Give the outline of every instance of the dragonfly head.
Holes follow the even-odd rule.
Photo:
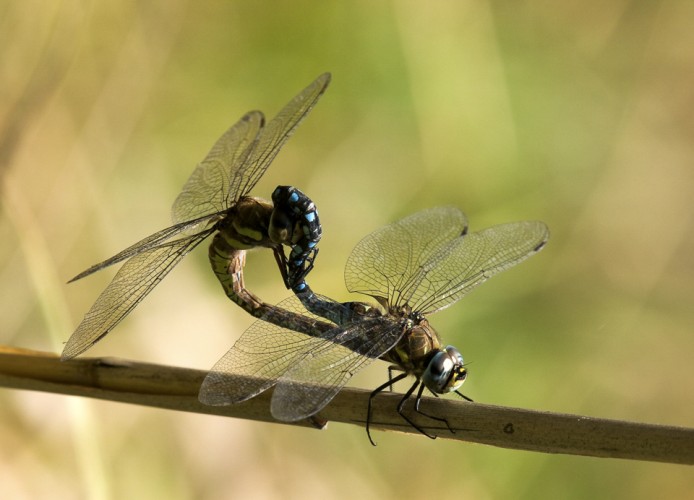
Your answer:
[[[316,207],[310,199],[298,189],[290,186],[278,186],[272,194],[274,207],[270,218],[269,235],[274,243],[290,245],[291,246],[301,242],[303,251],[308,251],[319,241],[322,234],[322,229],[319,221]]]
[[[275,208],[271,214],[269,227],[268,229],[268,233],[273,243],[292,245],[292,238],[294,230],[294,223],[291,218],[287,213]]]
[[[422,381],[426,387],[435,394],[443,394],[457,390],[463,383],[467,376],[467,371],[464,365],[463,357],[457,349],[451,346],[447,346],[444,350],[440,350],[433,355],[422,376]]]

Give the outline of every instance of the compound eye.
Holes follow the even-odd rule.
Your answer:
[[[467,375],[467,371],[463,364],[463,359],[459,352],[455,348],[448,346],[445,350],[441,350],[434,355],[422,375],[422,381],[426,387],[436,394],[443,394],[457,390],[463,383]]]
[[[432,361],[430,365],[430,373],[436,377],[440,377],[445,373],[446,369],[447,360],[445,356],[437,355]]]
[[[431,359],[422,377],[423,382],[433,393],[440,394],[446,392],[446,388],[451,372],[454,368],[454,364],[446,351],[440,351]]]
[[[283,244],[287,244],[291,243],[292,231],[292,221],[286,214],[275,209],[272,213],[270,220],[269,234],[270,238],[274,243]]]
[[[464,365],[464,361],[462,356],[458,350],[454,347],[449,345],[445,349],[445,350],[454,362],[456,364],[461,366]]]

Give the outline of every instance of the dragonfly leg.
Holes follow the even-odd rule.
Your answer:
[[[379,393],[406,377],[407,377],[407,373],[403,373],[393,378],[389,378],[387,382],[378,387],[373,391],[371,393],[368,400],[367,410],[366,429],[367,435],[370,442],[373,446],[377,446],[375,442],[372,438],[370,431],[370,425],[372,417],[372,401],[375,396]]]
[[[457,390],[453,391],[458,395],[465,400],[470,402],[474,402],[472,399],[466,396]]]
[[[273,252],[274,256],[279,268],[282,278],[287,289],[291,288],[291,286],[288,275],[288,271],[287,260],[281,245],[277,245],[279,246],[273,248]]]
[[[406,402],[411,396],[416,388],[421,385],[421,387],[416,399],[421,399],[421,394],[424,387],[418,378],[415,382],[405,394],[398,405],[397,410],[401,417],[406,421],[414,428],[422,434],[431,439],[436,439],[436,436],[428,433],[420,426],[417,424],[404,413],[404,406]],[[429,417],[429,415],[424,414],[417,409],[418,404],[416,401],[415,405],[415,409],[417,412]],[[405,377],[408,374],[404,373]]]
[[[306,277],[314,269],[314,263],[319,250],[317,247],[309,250],[307,254],[301,256],[302,265],[293,264],[289,264],[290,272],[288,282],[288,288],[294,288],[299,284],[305,282]]]
[[[429,414],[419,409],[423,391],[425,387],[422,383],[415,399],[415,411],[420,414],[425,416],[431,419],[444,423],[452,434],[455,434],[455,430],[451,426],[447,419]],[[436,393],[432,393],[435,397],[439,397]],[[429,436],[434,438],[436,436]]]
[[[419,387],[415,400],[415,411],[428,418],[445,423],[451,433],[455,433],[455,431],[446,419],[428,414],[420,410],[420,401],[425,387],[418,379],[408,390],[398,404],[397,409],[398,414],[410,425],[422,434],[431,439],[436,439],[436,436],[428,433],[405,414],[404,407],[407,401],[412,395],[417,387]],[[394,384],[408,376],[406,372],[400,374],[392,378],[392,369],[399,369],[396,365],[389,367],[389,380],[374,390],[369,397],[367,411],[366,429],[368,438],[372,445],[377,446],[371,436],[370,429],[370,425],[372,418],[372,399],[379,393],[388,388],[392,389]]]
[[[403,370],[402,368],[396,365],[390,365],[388,368],[388,380],[391,381],[394,379],[393,374],[394,371],[398,371],[402,372]],[[393,384],[392,382],[389,386],[389,392],[393,392]]]
[[[314,247],[305,261],[309,264],[304,268],[298,269],[290,264],[282,245],[273,246],[273,252],[286,288],[291,289],[296,292],[301,290],[308,286],[305,282],[305,278],[313,268],[315,259],[319,249]]]

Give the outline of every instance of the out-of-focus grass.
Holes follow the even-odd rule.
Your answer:
[[[522,5],[470,2],[364,4],[235,2],[206,4],[175,2],[65,3],[39,7],[17,1],[4,6],[0,24],[0,170],[2,210],[0,214],[0,342],[56,351],[114,273],[66,286],[67,278],[169,223],[169,207],[189,173],[224,129],[248,110],[258,108],[271,115],[321,71],[333,71],[333,85],[253,193],[267,198],[276,184],[294,184],[307,192],[318,205],[325,234],[312,283],[315,289],[339,299],[346,298],[341,270],[352,246],[365,234],[395,218],[432,205],[453,204],[467,210],[473,229],[517,219],[544,219],[553,234],[547,250],[431,319],[446,341],[457,345],[471,364],[466,394],[480,401],[667,424],[691,425],[694,407],[692,370],[692,248],[694,36],[691,31],[692,5],[685,1],[558,4],[527,2]],[[374,450],[359,429],[335,426],[322,433],[102,403],[77,403],[58,396],[4,391],[0,408],[0,492],[5,498],[238,497],[431,497],[453,493],[462,497],[681,497],[694,488],[691,475],[684,467],[543,455],[382,434]],[[252,321],[224,297],[206,262],[204,250],[189,257],[121,326],[90,352],[203,368],[211,366]],[[258,252],[249,257],[247,284],[269,302],[286,297],[269,255]],[[374,387],[386,374],[380,365],[355,380],[364,387]]]

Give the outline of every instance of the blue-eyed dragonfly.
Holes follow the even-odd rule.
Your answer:
[[[316,209],[312,202],[297,189],[280,185],[273,193],[271,202],[247,195],[265,172],[284,144],[323,94],[330,81],[330,74],[324,73],[294,98],[266,125],[263,113],[256,111],[248,112],[218,140],[203,161],[197,166],[173,204],[172,213],[174,224],[140,241],[107,260],[89,268],[70,281],[75,281],[111,265],[126,260],[112,281],[95,302],[66,344],[62,356],[63,361],[79,355],[111,331],[176,265],[182,258],[210,235],[215,234],[209,250],[209,258],[214,271],[229,298],[255,316],[286,324],[293,316],[263,302],[244,287],[243,276],[246,250],[256,247],[272,248],[282,270],[286,268],[286,259],[282,244],[293,246],[289,259],[296,263],[290,275],[283,273],[286,285],[291,286],[301,281],[310,270],[317,252],[316,244],[322,235]],[[302,330],[315,329],[313,322],[305,326],[304,318],[295,318],[292,328]]]
[[[549,230],[543,222],[518,222],[500,225],[478,232],[468,233],[467,217],[457,208],[441,207],[421,211],[377,230],[360,241],[350,255],[345,268],[345,281],[349,291],[371,296],[378,304],[357,302],[339,303],[315,294],[304,280],[292,288],[305,307],[304,316],[332,324],[332,329],[320,323],[321,330],[305,335],[259,321],[248,329],[206,377],[200,392],[202,403],[220,405],[244,401],[276,384],[271,403],[271,413],[280,421],[295,421],[315,415],[334,397],[353,375],[378,358],[390,362],[389,375],[394,369],[402,372],[374,390],[370,396],[365,427],[370,440],[371,402],[375,395],[411,374],[416,379],[399,403],[397,411],[408,423],[427,436],[431,437],[403,411],[406,402],[419,387],[415,400],[415,410],[419,412],[420,401],[425,388],[435,395],[458,391],[467,375],[462,356],[456,348],[443,345],[438,334],[425,317],[451,305],[492,276],[513,266],[541,250],[549,238]],[[282,308],[298,310],[295,297],[279,304]],[[253,377],[241,385],[232,374],[241,374]],[[301,263],[288,261],[289,272]],[[448,424],[445,420],[428,415],[432,418]]]

